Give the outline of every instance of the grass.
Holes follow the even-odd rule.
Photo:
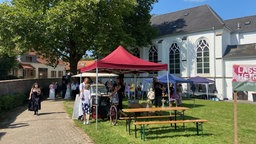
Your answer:
[[[185,130],[181,129],[182,124],[180,124],[177,130],[176,130],[168,125],[150,125],[146,126],[146,141],[141,141],[139,131],[137,139],[134,136],[134,128],[131,124],[131,135],[128,134],[125,129],[125,121],[119,120],[117,126],[112,126],[108,120],[98,120],[98,128],[96,131],[96,125],[94,120],[91,120],[91,125],[83,125],[81,121],[74,120],[77,125],[83,129],[96,144],[108,144],[112,143],[135,144],[143,143],[148,144],[170,143],[179,144],[200,144],[204,143],[211,144],[221,143],[230,144],[234,143],[234,135],[233,128],[234,130],[233,103],[231,102],[227,102],[221,101],[219,102],[203,100],[196,100],[195,107],[193,100],[183,100],[183,104],[181,106],[189,107],[192,109],[185,111],[186,118],[196,118],[205,119],[209,121],[203,125],[204,130],[204,134],[197,136],[196,133],[195,124],[191,123],[186,124]],[[244,144],[252,144],[256,143],[256,139],[254,138],[256,131],[256,104],[247,104],[239,103],[237,108],[238,118],[238,139],[239,143]],[[73,109],[74,101],[65,101],[64,104],[69,115],[71,117]],[[124,107],[128,106],[127,105],[127,101],[124,102]]]

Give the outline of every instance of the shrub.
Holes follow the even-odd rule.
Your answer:
[[[27,98],[28,97],[24,94],[18,93],[16,94],[8,94],[0,96],[0,112],[7,111],[14,108],[22,105],[26,102]]]

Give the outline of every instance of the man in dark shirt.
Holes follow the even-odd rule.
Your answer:
[[[155,104],[154,102],[155,106],[156,107],[160,107],[162,104],[162,100],[161,102],[162,98],[162,94],[163,86],[162,84],[158,82],[157,78],[154,77],[153,80],[153,87],[155,94]]]

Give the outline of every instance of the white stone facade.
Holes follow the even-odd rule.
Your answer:
[[[163,35],[158,37],[152,41],[154,46],[158,49],[158,61],[169,64],[169,49],[173,43],[177,43],[180,49],[180,73],[176,75],[184,78],[188,78],[198,76],[200,76],[215,80],[216,87],[218,92],[218,97],[223,98],[233,99],[232,76],[233,68],[232,70],[234,64],[242,65],[243,64],[247,65],[256,63],[256,55],[253,57],[244,58],[246,57],[231,59],[225,59],[224,54],[226,50],[228,45],[238,45],[256,43],[256,29],[248,32],[236,32],[232,31],[229,27],[225,26],[221,28],[216,29],[214,28],[202,31],[179,34],[175,34]],[[197,54],[196,47],[197,49],[197,44],[200,39],[205,39],[209,45],[209,56],[210,72],[205,74],[201,74],[197,73]],[[149,47],[141,49],[141,58],[149,60],[149,53],[150,45]],[[248,92],[248,101],[253,101],[252,92]],[[166,71],[162,71],[157,74],[159,75],[166,74]]]

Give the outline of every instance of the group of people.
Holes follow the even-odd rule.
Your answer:
[[[79,84],[74,81],[75,82],[65,84],[65,82],[63,82],[61,86],[59,86],[58,82],[52,82],[49,86],[49,95],[48,99],[52,99],[52,100],[56,99],[56,98],[59,93],[61,94],[63,99],[75,99],[76,94],[79,94]],[[29,99],[28,110],[33,111],[34,111],[34,115],[39,115],[38,112],[41,108],[42,94],[41,89],[38,83],[36,81],[32,86],[32,87],[30,91],[28,99]]]
[[[182,85],[178,84],[176,88],[176,94],[175,96],[175,91],[174,87],[172,83],[169,84],[169,90],[164,87],[163,84],[162,84],[158,81],[156,77],[153,78],[153,83],[152,87],[147,94],[148,101],[152,101],[150,102],[156,106],[154,107],[158,107],[162,106],[162,101],[163,97],[162,96],[169,92],[169,93],[171,100],[170,102],[172,102],[172,100],[175,100],[179,106],[181,103],[181,102]]]
[[[138,98],[142,97],[142,99],[145,94],[144,87],[142,83],[138,84],[137,86],[133,83],[129,84],[125,84],[125,96],[129,99],[131,99],[133,97]]]
[[[83,118],[84,124],[89,124],[90,114],[90,110],[91,106],[90,103],[91,99],[90,86],[90,82],[89,78],[84,78],[84,81],[79,85],[73,81],[69,88],[68,85],[66,89],[70,89],[70,93],[75,99],[76,94],[79,93],[79,97],[81,100],[81,107],[83,114]],[[123,99],[125,96],[125,85],[122,77],[118,77],[116,81],[112,84],[108,82],[106,84],[106,88],[108,92],[110,92],[112,97],[117,95],[117,108],[120,114],[126,115],[122,112],[123,106]],[[162,96],[164,92],[165,89],[163,85],[159,82],[158,82],[157,78],[153,78],[153,85],[147,95],[149,101],[150,101],[156,106],[154,107],[158,107],[162,106]],[[38,84],[39,83],[34,83],[30,91],[29,98],[30,102],[29,103],[29,110],[34,111],[34,115],[38,115],[38,110],[42,109],[41,108],[41,90]],[[180,97],[182,90],[180,83],[177,87],[176,97],[174,94],[174,89],[172,84],[170,82],[169,90],[171,98],[176,99],[179,105],[181,102]],[[57,83],[51,83],[49,86],[49,98],[51,99],[55,99],[56,95]],[[67,94],[68,90],[66,90],[65,96]],[[69,97],[64,96],[64,99]]]
[[[75,82],[77,81],[73,81],[70,83],[71,82],[62,81],[62,85],[60,86],[59,87],[58,82],[54,82],[49,85],[49,98],[47,99],[55,99],[59,93],[60,92],[61,97],[64,99],[70,99],[74,100],[77,93],[78,95],[79,93],[79,83]]]
[[[80,94],[79,96],[81,104],[80,105],[82,106],[77,108],[82,109],[82,113],[83,115],[81,119],[83,122],[83,124],[89,124],[91,107],[91,101],[90,84],[89,78],[84,78],[84,80],[79,86]],[[116,81],[113,84],[106,82],[106,88],[112,98],[112,102],[116,104],[117,104],[117,109],[119,112],[121,114],[126,115],[122,112],[123,106],[123,102],[124,92],[125,86],[124,88],[123,78],[119,77],[118,77]]]

